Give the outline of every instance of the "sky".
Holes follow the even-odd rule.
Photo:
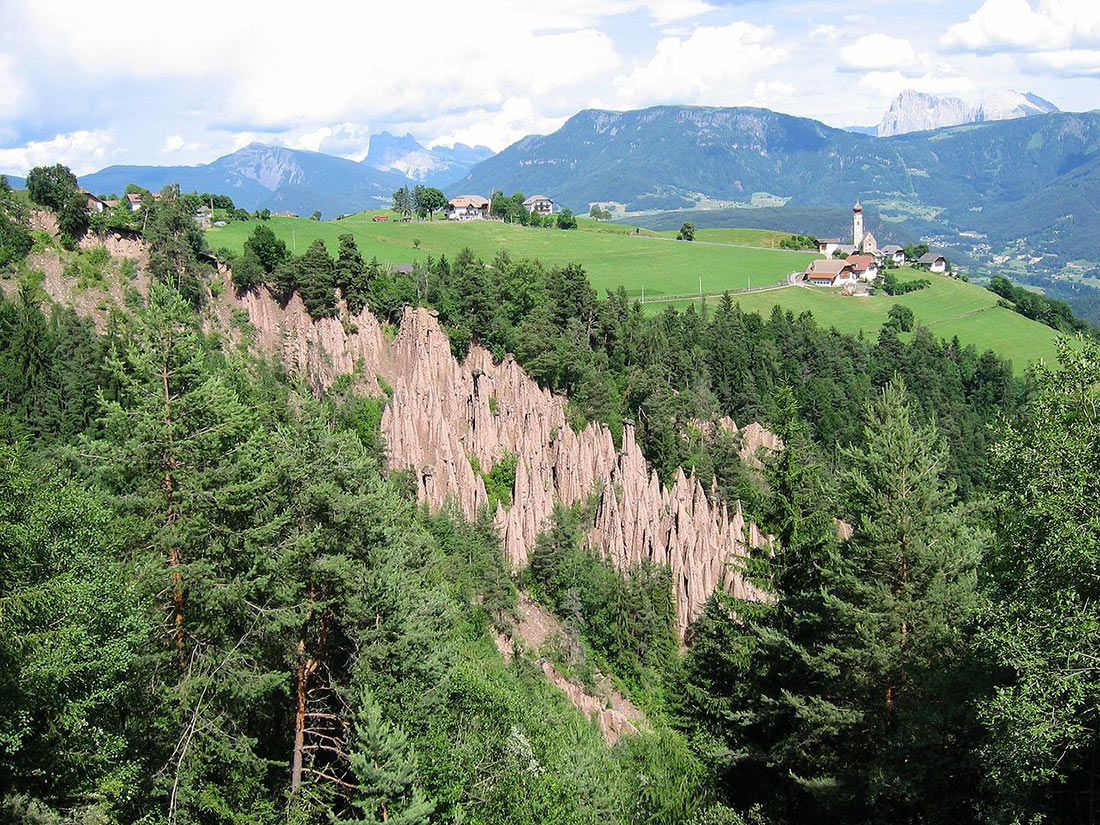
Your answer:
[[[281,0],[189,0],[169,3],[145,0],[0,0],[0,172],[22,174],[31,166],[62,161],[80,175],[116,163],[170,165],[208,162],[256,140],[362,159],[374,132],[410,133],[426,145],[481,144],[498,151],[526,134],[550,132],[584,108],[632,109],[663,103],[758,106],[818,119],[833,126],[874,125],[902,89],[951,94],[975,101],[988,91],[1010,89],[1039,94],[1067,111],[1100,108],[1100,0],[934,0],[930,2],[787,0],[384,0],[288,2]]]

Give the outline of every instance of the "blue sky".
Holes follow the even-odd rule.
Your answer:
[[[191,0],[174,4],[135,0],[0,1],[0,171],[19,173],[36,164],[60,161],[82,174],[113,163],[186,164],[205,162],[256,140],[362,158],[373,131],[410,132],[425,144],[464,142],[502,148],[525,134],[550,132],[578,110],[589,107],[624,109],[663,103],[760,106],[816,118],[835,126],[876,124],[895,94],[907,88],[977,99],[987,91],[1008,88],[1036,93],[1071,111],[1100,107],[1100,2],[1096,0],[994,0],[746,2],[742,0],[427,0],[408,2],[272,2]]]

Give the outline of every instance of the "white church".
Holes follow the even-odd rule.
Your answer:
[[[872,255],[877,255],[878,251],[877,241],[871,231],[865,231],[863,209],[861,203],[857,201],[853,208],[853,245],[856,251]]]
[[[877,257],[879,250],[876,239],[873,234],[865,229],[863,209],[862,205],[857,201],[853,208],[853,231],[851,244],[842,243],[842,239],[836,238],[820,239],[818,243],[818,252],[830,258],[837,253],[842,253],[846,255],[853,255],[859,253],[869,254]]]

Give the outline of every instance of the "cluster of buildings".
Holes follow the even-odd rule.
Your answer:
[[[86,205],[89,212],[101,213],[107,209],[114,208],[122,201],[115,199],[102,199],[86,189],[80,189],[86,200]],[[131,212],[137,212],[141,210],[143,202],[142,195],[135,193],[129,193],[124,197]],[[152,193],[153,200],[158,200],[162,197],[160,193]]]
[[[818,239],[818,252],[827,258],[812,261],[803,273],[792,278],[815,286],[844,287],[853,292],[866,292],[866,287],[875,281],[880,273],[880,267],[888,261],[899,266],[907,262],[904,248],[896,245],[887,245],[880,248],[873,234],[865,229],[862,205],[857,202],[853,208],[853,236],[851,244],[843,244],[839,238]],[[911,262],[934,273],[944,273],[947,269],[947,261],[943,255],[930,252]]]
[[[451,220],[463,221],[476,220],[484,220],[489,218],[491,203],[489,199],[479,195],[461,195],[450,199],[446,209],[446,217]],[[527,198],[523,201],[523,205],[529,212],[542,216],[552,215],[554,211],[554,202],[548,196],[539,194]]]

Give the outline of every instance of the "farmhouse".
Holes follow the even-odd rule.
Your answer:
[[[818,253],[830,258],[837,250],[840,244],[840,238],[826,238],[824,239],[818,239]]]
[[[299,218],[299,214],[287,211],[282,212],[276,212],[272,213],[272,217],[291,218]]]
[[[554,203],[548,196],[541,195],[533,195],[527,198],[523,202],[523,206],[531,212],[540,215],[549,215],[553,213],[553,207]]]
[[[811,285],[820,286],[843,286],[855,283],[857,280],[853,268],[847,260],[819,259],[811,262],[804,273],[804,280]]]
[[[142,207],[143,203],[142,195],[138,193],[127,193],[126,197],[131,211],[134,212],[140,211]],[[162,197],[160,193],[152,193],[152,197],[154,201],[159,201]]]
[[[929,252],[919,258],[917,262],[917,266],[926,267],[932,272],[941,274],[947,271],[947,262],[944,256]]]
[[[85,196],[86,202],[86,207],[89,212],[95,212],[100,213],[104,211],[108,206],[107,202],[101,199],[86,189],[81,189],[81,193]]]
[[[862,281],[871,282],[877,278],[879,273],[877,260],[872,254],[859,254],[850,256],[846,259],[845,263],[852,267],[854,275]]]
[[[905,253],[903,247],[896,245],[887,245],[881,248],[880,252],[884,260],[892,260],[896,265],[900,266],[905,263]]]
[[[462,195],[451,199],[448,203],[446,215],[448,219],[461,221],[472,220],[481,220],[488,217],[491,202],[486,198],[478,195]]]

